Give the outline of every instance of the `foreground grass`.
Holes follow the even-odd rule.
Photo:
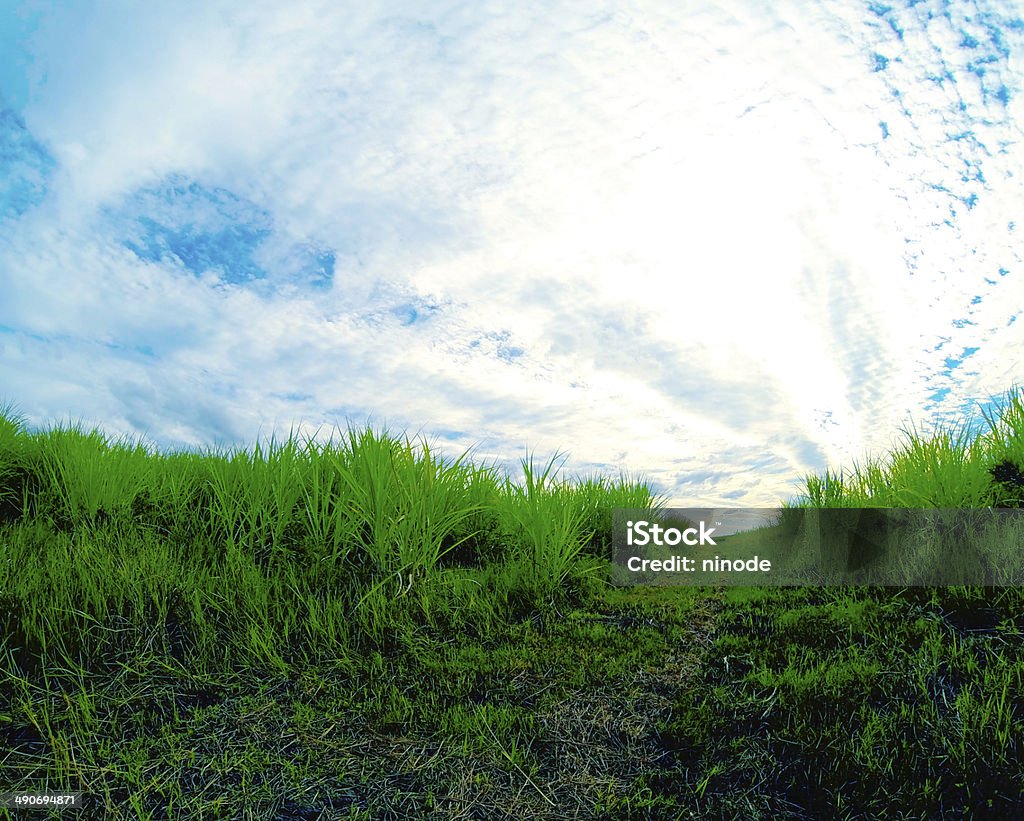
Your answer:
[[[1019,588],[609,588],[611,510],[659,505],[642,482],[557,481],[554,461],[539,469],[527,458],[520,483],[464,460],[444,463],[426,446],[380,433],[350,431],[340,443],[288,441],[247,452],[164,455],[72,427],[31,434],[8,412],[0,429],[0,790],[82,790],[88,803],[84,818],[556,818],[959,817],[1023,809],[1024,598]],[[1015,469],[1024,463],[1024,406],[1012,393],[984,436],[908,434],[906,446],[851,473],[807,478],[803,504],[822,507],[975,507],[1020,505]]]

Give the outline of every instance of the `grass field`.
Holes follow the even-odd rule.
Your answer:
[[[640,818],[950,818],[1024,815],[1024,595],[1019,587],[612,587],[610,577],[612,510],[663,506],[641,480],[561,479],[557,463],[524,459],[520,478],[463,459],[442,459],[429,445],[379,431],[349,431],[327,442],[291,438],[231,452],[163,453],[72,425],[31,432],[9,408],[0,417],[0,792],[81,791],[86,805],[79,814],[25,810],[24,816],[127,819]],[[806,492],[787,507],[1019,508],[1024,500],[1024,400],[1017,389],[988,417],[985,433],[907,431],[904,443],[884,458],[805,480]]]

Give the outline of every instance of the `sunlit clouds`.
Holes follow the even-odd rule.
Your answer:
[[[464,449],[511,466],[528,453],[566,452],[568,473],[643,474],[670,498],[684,505],[774,505],[798,490],[801,476],[888,449],[902,424],[952,420],[1020,381],[1023,294],[1018,203],[1022,201],[1022,15],[1009,3],[827,4],[715,4],[715,10],[680,11],[677,4],[393,4],[355,11],[327,3],[71,4],[4,11],[0,88],[0,394],[39,426],[73,418],[165,447],[250,444],[258,437],[371,422],[431,438],[454,457]]]

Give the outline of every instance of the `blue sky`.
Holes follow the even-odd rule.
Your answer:
[[[258,438],[369,423],[427,437],[453,457],[473,445],[476,458],[512,466],[527,453],[567,452],[567,474],[642,474],[680,506],[771,506],[799,491],[801,476],[889,450],[910,422],[926,429],[1022,382],[1024,142],[1024,13],[1014,2],[570,3],[311,3],[297,2],[6,3],[0,13],[0,395],[37,427],[75,420],[163,448],[250,445]]]

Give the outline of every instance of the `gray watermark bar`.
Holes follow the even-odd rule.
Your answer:
[[[613,513],[613,583],[620,586],[641,585],[816,586],[874,585],[899,587],[965,585],[995,587],[1024,585],[1024,508],[956,509],[850,508],[670,508],[666,509],[616,509]]]

